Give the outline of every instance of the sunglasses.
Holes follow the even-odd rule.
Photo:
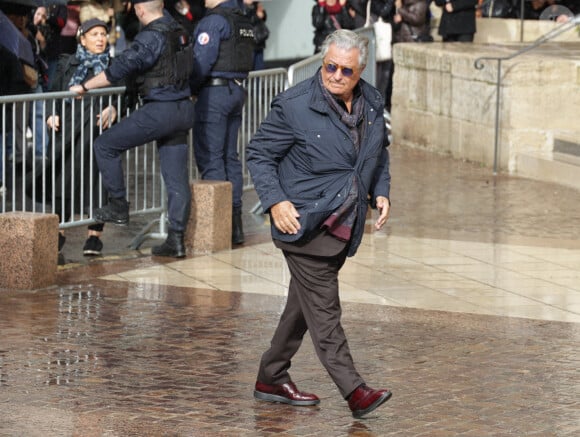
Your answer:
[[[354,73],[354,69],[352,68],[346,67],[332,63],[329,63],[323,62],[323,66],[325,69],[327,73],[332,74],[336,73],[339,69],[341,70],[341,74],[346,77],[351,77]]]

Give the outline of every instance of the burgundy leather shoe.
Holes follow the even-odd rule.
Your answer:
[[[352,392],[348,399],[348,404],[354,418],[360,418],[376,409],[379,406],[388,400],[393,395],[388,389],[382,390],[375,390],[363,384]]]
[[[268,385],[257,381],[255,387],[254,398],[266,401],[283,403],[295,406],[308,406],[320,404],[320,400],[316,395],[307,393],[300,392],[292,381],[278,385]]]

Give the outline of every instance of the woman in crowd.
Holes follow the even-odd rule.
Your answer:
[[[478,4],[478,0],[435,0],[435,4],[442,9],[442,13],[439,26],[438,32],[444,42],[473,42],[476,29],[476,8]]]
[[[391,111],[392,72],[393,68],[393,63],[392,59],[388,59],[376,63],[376,87],[381,93],[384,99],[385,105],[385,109],[389,114]],[[368,9],[370,12],[370,18],[367,16],[367,23],[371,24],[376,22],[379,18],[388,23],[393,24],[393,19],[395,12],[395,0],[368,0],[370,5],[366,4],[365,7],[370,6]]]
[[[79,209],[88,206],[91,200],[97,201],[100,189],[98,185],[91,186],[91,181],[97,180],[99,173],[95,161],[91,159],[91,144],[101,131],[108,128],[116,119],[117,112],[115,107],[98,98],[85,97],[81,100],[69,100],[61,101],[56,115],[51,115],[47,120],[48,128],[56,131],[56,140],[52,146],[55,153],[54,169],[56,180],[56,211],[61,221],[69,219],[73,213],[85,213]],[[98,18],[86,20],[79,28],[77,53],[61,55],[51,91],[68,91],[71,86],[81,84],[102,71],[108,66],[110,61],[107,24]],[[88,237],[83,249],[84,256],[100,255],[103,245],[100,239],[104,224],[96,223],[88,226]],[[59,233],[59,253],[65,241],[64,234]],[[50,175],[43,181],[49,184]]]
[[[315,47],[314,53],[319,53],[323,42],[328,35],[338,29],[355,29],[355,11],[347,5],[347,0],[315,0],[316,4],[312,10],[312,23],[315,33],[313,42]]]
[[[430,42],[434,40],[431,35],[430,22],[430,13],[427,0],[397,0],[395,14],[393,18],[394,28],[394,42]]]

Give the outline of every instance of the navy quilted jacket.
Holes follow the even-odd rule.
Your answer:
[[[341,205],[349,192],[353,181],[358,182],[359,204],[357,219],[352,234],[349,256],[354,255],[363,236],[369,194],[373,203],[377,196],[389,197],[390,184],[388,142],[383,116],[383,101],[379,91],[361,79],[360,84],[366,104],[363,112],[365,127],[360,150],[357,154],[347,128],[325,101],[318,80],[319,71],[315,76],[298,84],[277,96],[272,103],[270,112],[259,128],[247,148],[247,163],[264,212],[268,212],[271,206],[285,200],[292,202],[300,214],[301,230],[295,235],[281,233],[272,225],[272,237],[285,242],[297,241],[317,229],[328,216]]]

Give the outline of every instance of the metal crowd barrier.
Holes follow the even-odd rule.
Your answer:
[[[270,109],[270,105],[274,97],[281,92],[287,87],[287,70],[283,68],[276,68],[274,69],[264,70],[251,72],[245,84],[248,96],[242,115],[242,123],[238,137],[238,152],[242,163],[244,179],[244,189],[253,189],[250,175],[246,165],[245,152],[246,147],[262,121],[267,115]]]
[[[130,115],[131,109],[124,109],[123,100],[124,87],[93,90],[85,99],[90,99],[91,105],[84,105],[82,99],[76,99],[74,93],[60,92],[0,97],[2,129],[1,152],[2,171],[0,177],[3,193],[0,199],[0,212],[13,211],[26,211],[48,213],[61,212],[60,229],[92,223],[92,212],[105,201],[100,176],[96,170],[93,155],[93,140],[102,130],[95,131],[93,120],[107,107],[112,106],[117,110],[117,119]],[[128,152],[124,157],[124,161],[128,198],[134,206],[132,214],[162,211],[160,177],[155,158],[154,144],[149,144]],[[38,110],[41,121],[56,115],[60,116],[60,131],[46,129],[30,114]],[[58,108],[61,104],[63,108],[59,115]],[[42,141],[37,151],[38,140]],[[37,137],[38,129],[43,131]]]
[[[124,87],[93,90],[85,98],[97,103],[88,110],[82,110],[82,101],[69,92],[45,93],[5,96],[0,96],[0,128],[2,136],[0,142],[0,213],[11,211],[26,211],[48,213],[62,212],[59,228],[63,229],[93,223],[93,210],[106,202],[100,174],[96,170],[93,155],[93,142],[98,134],[87,120],[92,120],[110,105],[117,109],[117,120],[129,116],[133,109],[123,104]],[[164,238],[166,234],[166,197],[157,157],[155,142],[127,151],[123,157],[127,197],[131,205],[131,215],[156,214],[156,218],[149,223],[135,239],[131,247],[137,249],[146,238]],[[286,69],[280,68],[251,72],[244,85],[249,96],[244,107],[238,141],[238,150],[243,168],[245,190],[253,188],[245,160],[245,148],[269,110],[272,99],[285,89],[313,75],[321,63],[320,55],[315,55]],[[51,115],[55,115],[60,104],[69,115],[61,114],[61,134],[45,129],[44,121]],[[188,137],[190,155],[190,176],[193,181],[198,178],[193,149],[193,136],[191,131]],[[356,32],[369,33],[369,65],[374,65],[374,39],[372,29],[360,29]],[[374,68],[367,68],[362,78],[374,84],[375,79]],[[58,158],[71,154],[77,158],[67,162]],[[80,117],[74,117],[74,107],[81,105]],[[59,178],[59,174],[69,174],[69,179]],[[91,163],[87,167],[81,165],[86,159]],[[40,156],[35,156],[37,148]]]
[[[0,144],[0,212],[25,211],[48,213],[62,212],[59,227],[63,229],[93,223],[93,210],[106,202],[100,175],[94,167],[93,150],[93,141],[100,132],[94,132],[92,123],[88,123],[110,105],[116,108],[118,114],[117,119],[130,115],[132,109],[123,105],[124,87],[93,90],[84,98],[95,102],[95,109],[83,110],[82,100],[74,98],[75,94],[66,92],[0,96],[0,127],[2,135]],[[155,143],[149,143],[125,153],[123,157],[128,199],[131,204],[131,215],[155,213],[159,215],[137,237],[131,247],[136,248],[148,237],[164,237],[166,230],[165,191],[158,163]],[[238,149],[243,168],[245,190],[252,188],[251,179],[245,163],[245,147],[269,110],[271,100],[287,86],[287,71],[281,68],[251,72],[245,84],[248,94],[248,99],[244,108],[238,142]],[[61,116],[61,135],[52,130],[44,131],[44,125],[36,119],[45,120],[56,113],[60,104],[65,108]],[[198,176],[193,149],[193,139],[191,131],[188,137],[190,153],[190,177],[195,180]],[[77,158],[67,162],[58,158],[72,154]],[[80,117],[74,117],[74,107],[81,105]],[[40,156],[34,156],[38,141],[39,145]],[[68,181],[58,176],[63,173],[69,176]],[[86,159],[91,163],[88,167],[81,165]],[[157,233],[150,231],[158,225]],[[38,117],[33,116],[38,109]]]

